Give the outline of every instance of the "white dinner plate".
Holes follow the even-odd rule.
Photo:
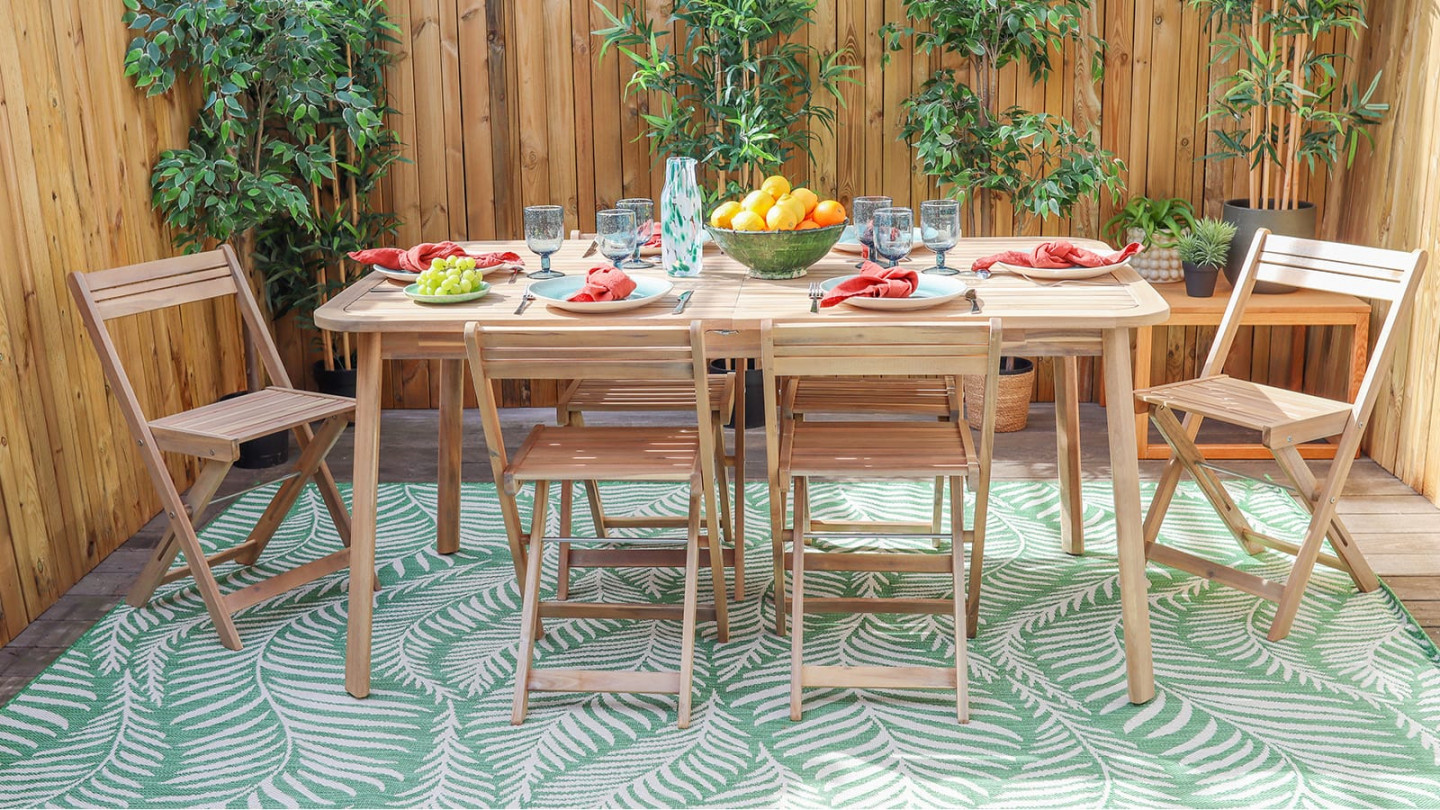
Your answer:
[[[861,254],[865,247],[857,240],[855,227],[851,223],[842,232],[840,239],[835,245],[833,249],[844,253]],[[916,227],[913,233],[913,248],[923,247],[923,241],[920,228]]]
[[[991,270],[1006,272],[1032,279],[1045,281],[1078,280],[1094,278],[1108,274],[1128,265],[1128,260],[1116,264],[1093,267],[1047,268],[1036,268],[1011,265],[1003,262],[996,262]]]
[[[916,310],[937,306],[964,295],[968,285],[954,277],[946,276],[921,274],[917,288],[908,298],[880,298],[856,296],[845,300],[845,304],[863,309],[897,311]],[[852,275],[829,279],[820,285],[827,294],[844,281],[857,276]]]
[[[631,275],[637,286],[628,298],[618,301],[594,302],[572,302],[567,299],[578,293],[585,283],[585,276],[568,276],[534,282],[529,285],[530,292],[545,303],[558,309],[580,313],[606,313],[640,308],[654,302],[669,293],[674,285],[668,280]]]

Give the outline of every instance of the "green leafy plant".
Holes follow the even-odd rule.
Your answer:
[[[1248,0],[1191,0],[1226,32],[1217,38],[1212,64],[1235,62],[1235,71],[1216,80],[1213,90],[1214,104],[1201,120],[1212,122],[1219,147],[1206,158],[1244,159],[1248,165],[1248,203],[1251,208],[1291,209],[1299,206],[1298,194],[1302,168],[1313,174],[1321,167],[1352,162],[1361,138],[1371,141],[1370,129],[1382,121],[1390,106],[1375,97],[1381,74],[1346,85],[1342,78],[1346,54],[1319,49],[1320,44],[1341,33],[1354,37],[1366,26],[1362,0],[1283,0],[1269,4]]]
[[[1176,241],[1176,248],[1182,261],[1198,267],[1220,267],[1225,265],[1231,243],[1237,231],[1235,224],[1209,218],[1204,218],[1195,223],[1189,232],[1180,236]]]
[[[685,42],[676,44],[670,31],[657,29],[640,2],[626,0],[618,15],[597,2],[612,26],[593,32],[601,38],[600,61],[613,47],[634,67],[626,91],[635,95],[656,93],[660,108],[643,115],[652,153],[659,157],[675,155],[699,158],[704,176],[702,187],[715,189],[710,201],[740,195],[800,152],[810,159],[817,125],[833,132],[836,108],[816,103],[815,94],[822,89],[840,105],[839,84],[856,79],[847,75],[855,67],[844,63],[849,51],[824,52],[791,39],[809,23],[815,0],[675,0],[666,29],[676,20],[684,25]]]
[[[397,29],[386,18],[383,0],[125,0],[125,21],[136,34],[125,53],[125,74],[152,97],[171,91],[177,83],[194,83],[202,98],[185,147],[163,151],[153,170],[154,203],[174,229],[177,245],[190,252],[228,240],[263,278],[266,308],[278,315],[295,308],[304,315],[347,278],[342,257],[349,250],[376,244],[394,231],[393,216],[370,209],[369,197],[398,155],[398,138],[385,125],[384,71],[391,58],[385,47]],[[327,368],[334,362],[327,332]]]
[[[953,69],[939,69],[906,103],[902,133],[918,156],[923,172],[939,179],[946,194],[965,202],[970,232],[992,234],[995,202],[1003,194],[1020,217],[1021,231],[1034,219],[1067,215],[1079,201],[1102,193],[1119,194],[1123,164],[1063,118],[1014,106],[999,108],[998,75],[1008,64],[1018,64],[1033,82],[1045,79],[1052,69],[1052,59],[1068,43],[1101,45],[1083,32],[1082,21],[1089,0],[905,0],[906,24],[890,23],[879,32],[890,52],[909,46],[922,55],[938,51],[955,55],[969,62],[968,79]]]
[[[1146,247],[1173,248],[1177,239],[1196,224],[1193,206],[1184,198],[1155,199],[1141,196],[1131,198],[1121,210],[1105,223],[1103,233],[1114,244],[1120,244],[1128,240],[1127,232],[1136,228],[1144,233],[1141,241]]]

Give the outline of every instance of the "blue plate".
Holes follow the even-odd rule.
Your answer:
[[[921,274],[917,289],[908,298],[884,298],[854,297],[847,299],[844,303],[858,308],[895,311],[923,309],[940,305],[964,295],[968,285],[952,276],[931,275]],[[822,290],[827,294],[843,281],[856,277],[854,274],[830,279],[821,283]]]
[[[670,292],[673,285],[668,279],[648,277],[637,274],[629,275],[637,284],[636,290],[624,300],[600,302],[574,302],[567,300],[580,291],[586,281],[584,276],[570,276],[534,282],[529,285],[529,291],[548,305],[564,310],[583,313],[613,312],[639,308],[656,301]]]

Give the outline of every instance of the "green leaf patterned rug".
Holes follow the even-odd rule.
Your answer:
[[[788,640],[773,635],[763,487],[752,488],[748,599],[732,608],[732,640],[719,645],[709,624],[697,651],[695,723],[677,730],[673,696],[537,694],[525,725],[508,725],[518,621],[517,590],[491,485],[466,487],[461,554],[434,553],[434,486],[385,485],[380,492],[380,591],[375,616],[373,693],[366,701],[352,700],[342,688],[346,582],[338,574],[244,612],[237,618],[244,650],[221,648],[197,596],[177,582],[146,610],[118,607],[0,712],[0,803],[7,805],[579,805],[952,805],[1435,806],[1440,795],[1440,656],[1390,593],[1356,594],[1345,577],[1321,568],[1289,639],[1266,642],[1270,604],[1155,565],[1149,571],[1158,698],[1139,708],[1126,702],[1109,484],[1086,485],[1087,557],[1060,553],[1057,489],[1046,482],[995,484],[986,553],[980,636],[971,645],[972,724],[956,725],[951,693],[806,690],[804,722],[788,721]],[[834,616],[807,620],[807,659],[817,663],[944,663],[952,654],[946,617]],[[674,668],[680,646],[678,622],[549,621],[537,665]],[[894,518],[930,513],[929,485],[818,487],[816,516]],[[263,558],[260,573],[315,558],[337,544],[313,489],[290,516]],[[1236,563],[1243,556],[1194,489],[1182,488],[1166,526],[1171,542]],[[633,570],[578,575],[572,597],[679,600],[679,571]],[[807,577],[814,593],[944,595],[946,578],[817,572]],[[1231,491],[1260,530],[1293,537],[1304,517],[1280,490],[1244,483]],[[616,513],[674,513],[685,508],[680,487],[608,485],[608,506]],[[241,500],[203,532],[207,545],[220,548],[242,539],[270,496],[262,490]],[[1266,576],[1284,572],[1289,559],[1269,553],[1242,564]],[[228,565],[226,588],[248,585],[256,573]]]

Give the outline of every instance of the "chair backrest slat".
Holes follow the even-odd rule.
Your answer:
[[[989,326],[979,325],[931,324],[886,325],[838,323],[834,324],[774,324],[765,339],[773,354],[766,363],[772,363],[775,376],[893,376],[986,374],[992,334]]]
[[[484,376],[492,380],[513,379],[640,381],[667,380],[690,380],[693,376],[691,336],[689,326],[667,326],[644,329],[610,329],[591,327],[524,328],[518,327],[477,327],[470,331],[484,366]]]
[[[88,273],[84,279],[96,305],[97,314],[104,320],[161,309],[236,293],[238,289],[232,268],[224,251],[218,250]]]

